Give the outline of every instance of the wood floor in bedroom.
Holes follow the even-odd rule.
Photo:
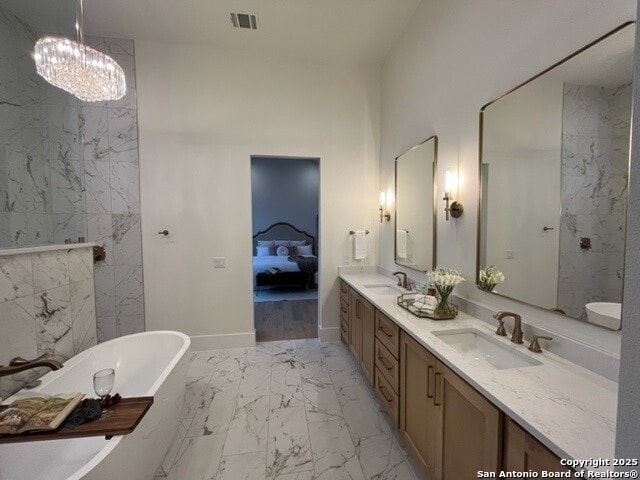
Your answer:
[[[259,302],[254,303],[254,310],[256,334],[256,341],[261,342],[269,341],[317,338],[318,334],[317,327],[318,323],[317,312],[317,300],[299,300],[295,301]]]

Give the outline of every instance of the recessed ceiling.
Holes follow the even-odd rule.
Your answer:
[[[153,0],[84,0],[86,33],[96,35],[148,41],[206,44],[223,49],[239,49],[301,58],[361,62],[381,62],[422,0]],[[4,5],[39,30],[72,30],[75,13],[75,0],[0,0],[0,4]],[[229,16],[233,11],[257,15],[259,30],[234,29]]]

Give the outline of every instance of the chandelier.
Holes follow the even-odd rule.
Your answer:
[[[65,37],[49,36],[42,37],[36,42],[34,55],[37,73],[51,84],[72,94],[82,101],[91,102],[113,100],[118,100],[126,94],[126,80],[122,68],[109,56],[84,44],[83,31],[83,0],[78,0],[76,29],[77,35],[77,42]]]

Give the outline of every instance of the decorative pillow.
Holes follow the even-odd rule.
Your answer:
[[[306,245],[304,246],[300,246],[296,247],[297,249],[297,255],[313,255],[312,246],[310,245]]]
[[[274,243],[272,243],[276,246],[290,246],[290,241],[288,240],[274,240]]]
[[[293,256],[297,256],[298,254],[298,247],[296,246],[290,246],[288,247],[287,247],[289,251],[289,255]]]
[[[258,240],[257,242],[257,246],[271,246],[275,245],[274,241],[272,240]]]
[[[268,247],[269,249],[269,255],[271,256],[275,256],[277,255],[276,251],[278,247],[274,246],[276,245],[272,245]]]
[[[289,250],[287,246],[281,245],[282,246],[278,246],[277,251],[276,250],[278,256],[285,256],[289,255]]]
[[[302,246],[307,245],[307,241],[306,240],[303,240],[299,241],[290,241],[290,245],[293,246]]]
[[[256,256],[260,257],[263,256],[267,256],[271,255],[270,250],[272,247],[264,246],[257,246],[256,249]]]

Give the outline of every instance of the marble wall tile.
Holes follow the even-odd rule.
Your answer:
[[[38,213],[30,214],[25,214],[13,212],[9,213],[10,243],[9,247],[18,247],[50,243],[53,238],[53,217],[49,214],[42,214]]]
[[[61,160],[80,160],[79,122],[78,109],[77,105],[73,104],[69,105],[48,105],[47,127],[49,146],[49,158]]]
[[[94,273],[95,277],[96,303],[96,312],[99,319],[103,317],[116,317],[115,275],[115,270],[114,266],[104,264],[103,261],[95,265]]]
[[[6,365],[9,360],[18,356],[35,358],[37,352],[36,333],[36,324],[34,312],[34,307],[33,296],[29,296],[0,303],[0,323],[2,327],[2,334],[0,337],[0,365]]]
[[[66,239],[70,239],[75,242],[78,238],[82,236],[86,238],[87,224],[87,214],[81,213],[55,213],[52,215],[47,215],[46,218],[51,220],[53,224],[52,231],[53,229],[53,243],[58,244],[64,244]]]
[[[113,38],[105,38],[104,41],[103,52],[113,55],[125,55],[134,56],[134,44],[133,40],[129,39]]]
[[[125,214],[140,213],[139,171],[138,164],[123,162],[111,162],[111,203],[112,213],[117,214]]]
[[[111,182],[110,178],[111,170],[109,163],[102,161],[84,161],[84,182],[86,203],[85,208],[86,212],[90,214],[102,214],[111,213]]]
[[[34,282],[34,291],[36,294],[69,284],[69,277],[68,256],[67,251],[60,251],[37,253],[32,255]]]
[[[111,162],[138,162],[138,156],[137,114],[135,109],[129,108],[108,108],[108,118],[109,130],[108,143],[110,155]]]
[[[89,214],[87,217],[87,238],[89,242],[94,242],[105,247],[106,255],[106,259],[98,265],[113,265],[113,223],[111,213],[107,214]]]
[[[35,294],[34,300],[36,315],[36,337],[38,348],[38,352],[63,361],[73,357],[73,339],[70,294],[69,285],[65,285],[44,292]]]
[[[142,260],[141,237],[140,216],[136,214],[115,214],[112,216],[113,236],[113,256],[115,265],[142,265]]]
[[[133,55],[112,54],[112,58],[117,61],[124,71],[126,78],[126,93],[124,97],[119,100],[108,102],[108,106],[114,108],[126,108],[135,109],[137,106],[135,82],[135,59]],[[109,43],[110,39],[105,39],[105,43]]]
[[[107,109],[103,106],[83,106],[79,108],[79,129],[82,145],[83,159],[86,161],[109,161],[109,134],[107,116]]]
[[[93,280],[94,274],[93,255],[92,250],[87,248],[88,249],[73,249],[68,251],[67,260],[68,264],[69,280],[70,283],[74,283],[89,280]]]
[[[60,159],[50,161],[52,192],[52,205],[54,213],[82,213],[86,211],[85,200],[85,196],[84,167],[82,162],[78,160]]]
[[[17,255],[13,256],[8,256],[0,257],[0,302],[3,302],[26,296],[30,296],[34,293],[33,288],[33,273],[31,259],[30,255]]]
[[[116,317],[96,316],[97,332],[98,343],[117,338]]]
[[[23,213],[45,213],[51,211],[51,191],[49,187],[50,177],[49,161],[43,157],[39,157],[20,152],[8,151],[4,160],[4,168],[2,174],[4,178],[4,186],[0,188],[0,194],[2,199],[4,211]]]
[[[69,288],[70,298],[70,317],[71,323],[74,355],[87,349],[97,344],[97,333],[96,322],[94,280],[92,276],[91,278],[70,284]]]

